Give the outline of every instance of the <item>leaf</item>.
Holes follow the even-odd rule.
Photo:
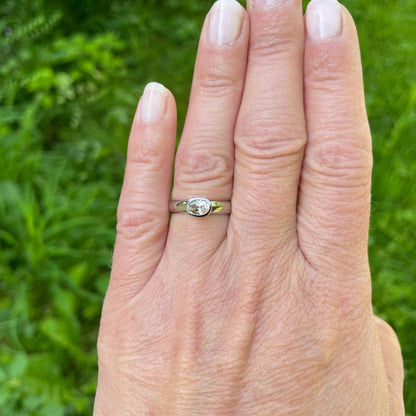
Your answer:
[[[16,353],[13,359],[9,365],[8,371],[10,379],[11,378],[22,378],[25,373],[28,366],[28,359],[26,353],[22,352],[17,352],[19,353]]]

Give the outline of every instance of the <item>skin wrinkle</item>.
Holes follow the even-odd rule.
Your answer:
[[[230,161],[229,158],[219,155],[212,154],[208,156],[206,152],[194,149],[188,151],[189,153],[182,152],[179,156],[178,163],[179,161],[181,167],[178,171],[177,180],[181,182],[182,186],[209,182],[214,182],[213,188],[217,183],[217,186],[224,186],[232,183],[233,171],[233,161]]]
[[[214,61],[215,63],[201,69],[198,75],[198,96],[207,100],[207,104],[212,104],[211,100],[213,96],[217,98],[223,98],[229,95],[240,91],[242,87],[242,83],[240,78],[238,78],[238,72],[232,73],[227,72],[226,62],[222,62]],[[226,68],[222,68],[223,65]]]
[[[248,135],[238,135],[235,140],[235,144],[240,156],[240,163],[254,163],[256,160],[259,165],[258,168],[269,169],[267,164],[269,163],[271,167],[278,160],[282,168],[286,168],[292,166],[301,159],[303,151],[306,141],[303,136],[293,135],[293,131],[288,134],[284,134],[275,130],[275,131],[268,134],[260,133],[258,131],[252,132]],[[259,140],[260,136],[263,139]]]

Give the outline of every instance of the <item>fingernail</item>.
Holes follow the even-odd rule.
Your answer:
[[[287,0],[251,0],[250,2],[251,7],[254,7],[260,9],[267,9],[272,8],[276,6],[281,4]]]
[[[312,0],[307,7],[306,16],[307,35],[313,40],[324,40],[336,37],[340,35],[342,31],[342,12],[340,3],[336,0]]]
[[[140,106],[140,119],[144,122],[154,122],[158,121],[162,119],[166,112],[167,103],[168,91],[163,85],[155,82],[152,82],[146,85],[141,101]]]
[[[231,44],[237,40],[240,35],[243,17],[244,15],[242,6],[235,0],[219,0],[212,6],[209,22],[209,38],[211,43],[222,46]]]

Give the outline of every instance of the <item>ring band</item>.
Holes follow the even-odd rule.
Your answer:
[[[204,197],[194,197],[187,200],[174,200],[170,201],[169,205],[169,209],[171,213],[186,213],[192,216],[197,217],[204,217],[213,214],[230,214],[231,210],[231,201],[212,201]]]

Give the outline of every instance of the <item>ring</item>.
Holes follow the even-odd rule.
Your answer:
[[[169,205],[169,209],[171,213],[186,213],[192,216],[197,217],[203,217],[207,216],[211,214],[230,214],[231,210],[231,201],[212,201],[204,197],[194,197],[187,200],[174,200],[170,201]]]

